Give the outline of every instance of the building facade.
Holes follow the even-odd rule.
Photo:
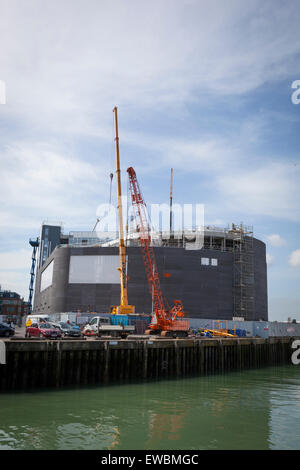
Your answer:
[[[28,305],[24,300],[18,293],[4,290],[5,291],[0,291],[0,315],[3,321],[18,323],[23,316],[27,315],[27,311]]]
[[[184,242],[184,236],[171,240],[161,235],[153,242],[163,294],[171,306],[175,299],[182,300],[186,316],[197,318],[232,319],[239,316],[247,320],[268,320],[266,251],[265,244],[254,237],[251,232],[234,227],[233,229],[215,230],[206,227],[202,248],[198,247],[191,234],[187,237],[188,243]],[[86,234],[79,244],[74,233],[67,243],[64,235],[62,243],[57,245],[37,271],[34,302],[34,312],[43,313],[80,312],[93,312],[104,313],[109,311],[111,305],[118,305],[120,301],[120,289],[118,248],[116,241],[102,243],[93,236],[93,243],[89,245],[89,238]],[[136,313],[152,313],[152,299],[149,291],[142,257],[137,238],[133,236],[127,249],[128,268],[128,300],[131,305],[135,305]]]

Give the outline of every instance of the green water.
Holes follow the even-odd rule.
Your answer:
[[[288,366],[215,376],[169,381],[67,390],[11,394],[0,394],[0,449],[134,449],[171,449],[193,450],[210,449],[300,449],[300,366]]]

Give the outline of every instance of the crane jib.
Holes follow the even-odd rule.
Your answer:
[[[153,248],[151,244],[151,232],[148,220],[146,205],[143,198],[137,179],[135,171],[131,166],[127,170],[129,178],[129,184],[136,225],[139,235],[139,239],[149,288],[153,303],[153,310],[150,328],[163,331],[187,331],[189,327],[189,321],[178,320],[178,317],[184,317],[184,312],[182,303],[179,299],[174,302],[174,306],[170,308],[162,293],[157,265]]]

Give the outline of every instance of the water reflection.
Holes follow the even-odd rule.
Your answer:
[[[294,366],[216,376],[204,377],[180,380],[72,390],[54,391],[37,393],[0,395],[0,449],[240,449],[299,448],[299,369]]]

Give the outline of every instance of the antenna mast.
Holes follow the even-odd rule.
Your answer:
[[[171,168],[171,174],[170,191],[170,237],[171,239],[173,235],[172,224],[172,209],[173,191],[173,168]]]

